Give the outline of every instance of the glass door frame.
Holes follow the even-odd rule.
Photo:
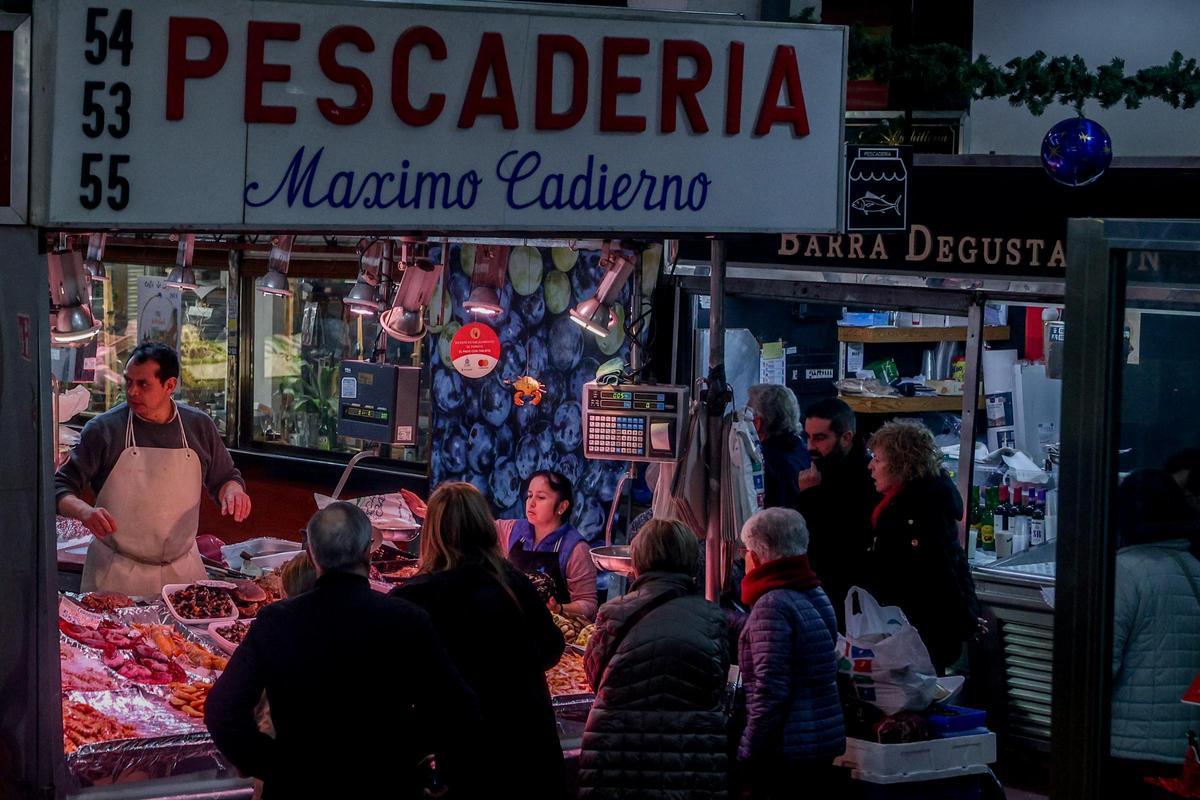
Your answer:
[[[1127,295],[1125,254],[1137,250],[1200,252],[1200,220],[1071,219],[1068,226],[1060,501],[1054,637],[1052,730],[1053,796],[1056,800],[1086,800],[1103,796],[1111,730],[1112,648],[1115,553],[1114,502],[1117,483],[1122,387],[1124,321]],[[1183,289],[1193,299],[1200,298],[1200,291]]]

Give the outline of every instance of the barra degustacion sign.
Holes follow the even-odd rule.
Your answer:
[[[104,3],[46,0],[37,10],[46,20],[41,102],[50,112],[36,115],[46,187],[38,187],[42,224],[280,228],[394,227],[495,231],[750,232],[839,230],[846,37],[844,28],[750,23],[717,17],[597,10],[363,3],[339,4],[193,0],[132,0]]]

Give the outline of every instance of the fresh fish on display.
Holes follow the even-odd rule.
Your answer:
[[[898,205],[903,198],[902,194],[897,196],[896,201],[890,201],[867,190],[864,196],[852,201],[851,208],[867,214],[876,213],[883,213],[889,211],[899,213]]]

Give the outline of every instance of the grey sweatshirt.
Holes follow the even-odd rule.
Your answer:
[[[56,500],[69,493],[80,497],[86,485],[98,494],[124,449],[127,422],[130,411],[124,402],[93,418],[83,428],[80,441],[68,461],[55,473]],[[214,421],[203,412],[179,402],[177,408],[186,433],[188,446],[197,453],[201,462],[204,487],[215,502],[220,489],[228,480],[236,480],[244,486],[245,482],[221,439]],[[177,419],[163,424],[151,423],[134,414],[133,433],[139,447],[182,448],[183,442]]]

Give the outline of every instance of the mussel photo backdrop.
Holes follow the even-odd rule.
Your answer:
[[[432,411],[431,485],[450,480],[469,481],[489,498],[497,518],[521,518],[524,514],[524,487],[529,476],[538,469],[554,469],[572,479],[576,495],[571,521],[590,540],[602,537],[608,506],[626,463],[614,461],[588,461],[583,458],[581,400],[583,384],[593,380],[599,365],[616,356],[628,361],[629,343],[623,328],[629,311],[632,281],[624,285],[619,296],[619,325],[603,340],[570,321],[569,309],[595,294],[602,275],[599,251],[562,248],[511,247],[505,283],[499,295],[503,313],[491,316],[470,312],[462,306],[469,296],[475,255],[473,245],[452,245],[440,291],[435,293],[430,312],[430,364]],[[456,330],[473,321],[494,328],[502,345],[499,366],[487,376],[475,380],[460,375],[450,363],[450,342]],[[540,404],[515,405],[511,382],[527,374],[546,386]],[[638,253],[643,277],[643,297],[648,297],[657,280],[662,248],[656,245]]]

